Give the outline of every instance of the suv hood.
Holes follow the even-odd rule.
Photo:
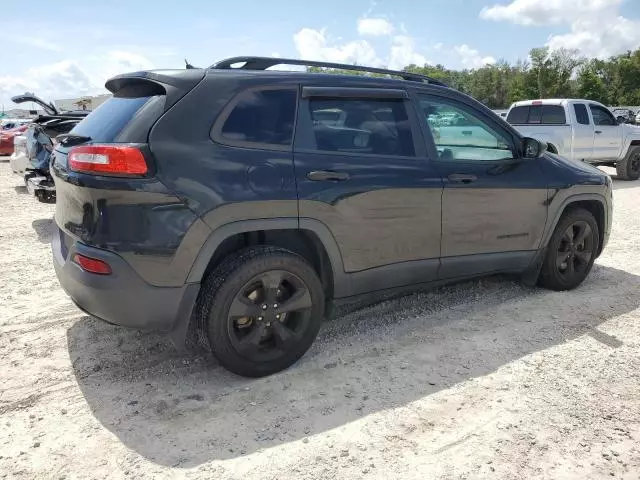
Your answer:
[[[25,93],[25,94],[12,97],[11,99],[14,103],[19,104],[29,102],[33,102],[39,104],[48,115],[59,115],[59,110],[51,103],[47,103],[43,100],[33,94],[29,93]]]

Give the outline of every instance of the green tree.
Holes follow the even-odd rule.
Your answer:
[[[454,88],[470,95],[492,108],[506,108],[512,103],[519,100],[539,98],[566,98],[577,97],[590,99],[609,105],[640,105],[640,49],[606,59],[587,59],[580,57],[576,51],[564,49],[552,50],[545,47],[531,49],[528,62],[520,60],[512,64],[503,60],[494,65],[489,65],[475,69],[453,70],[441,65],[409,65],[403,70],[429,76],[441,81]],[[349,70],[311,68],[307,71],[356,75],[363,73]]]

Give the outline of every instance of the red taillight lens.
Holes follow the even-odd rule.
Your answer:
[[[112,273],[111,267],[105,262],[97,259],[95,259],[78,254],[74,255],[74,262],[80,266],[84,270],[90,273],[105,275],[108,275]]]
[[[75,147],[69,152],[68,161],[69,167],[74,171],[84,173],[90,173],[112,175],[143,175],[147,173],[148,168],[142,152],[137,148],[129,146],[107,145],[89,145]]]

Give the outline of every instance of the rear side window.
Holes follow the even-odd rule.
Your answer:
[[[566,117],[564,107],[557,105],[533,105],[531,106],[521,106],[513,108],[509,113],[507,120],[509,123],[517,125],[520,124],[553,124],[557,125],[562,124],[566,124]]]
[[[93,112],[74,127],[72,131],[75,134],[91,137],[92,141],[101,143],[118,142],[146,142],[150,128],[163,112],[165,99],[163,95],[140,97],[112,97],[102,104]]]
[[[274,146],[279,147],[289,147],[292,143],[295,118],[297,93],[295,89],[277,89],[275,90],[261,90],[247,91],[239,95],[233,103],[231,109],[226,118],[221,119],[221,126],[214,127],[214,136],[220,143],[232,145],[262,147]]]
[[[316,148],[321,151],[392,156],[415,156],[415,152],[411,127],[403,100],[368,98],[311,98],[308,103],[309,112],[313,125]]]
[[[578,124],[587,125],[591,124],[590,123],[590,122],[586,106],[583,104],[574,104],[574,113],[575,113]]]

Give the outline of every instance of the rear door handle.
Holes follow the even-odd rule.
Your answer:
[[[350,175],[346,172],[324,171],[312,171],[307,174],[307,178],[312,181],[344,181],[349,179]]]
[[[602,131],[597,130],[596,129],[595,134],[602,134]]]
[[[459,183],[468,184],[473,182],[477,180],[477,176],[468,174],[452,174],[448,176],[448,180],[451,182],[455,183]]]

